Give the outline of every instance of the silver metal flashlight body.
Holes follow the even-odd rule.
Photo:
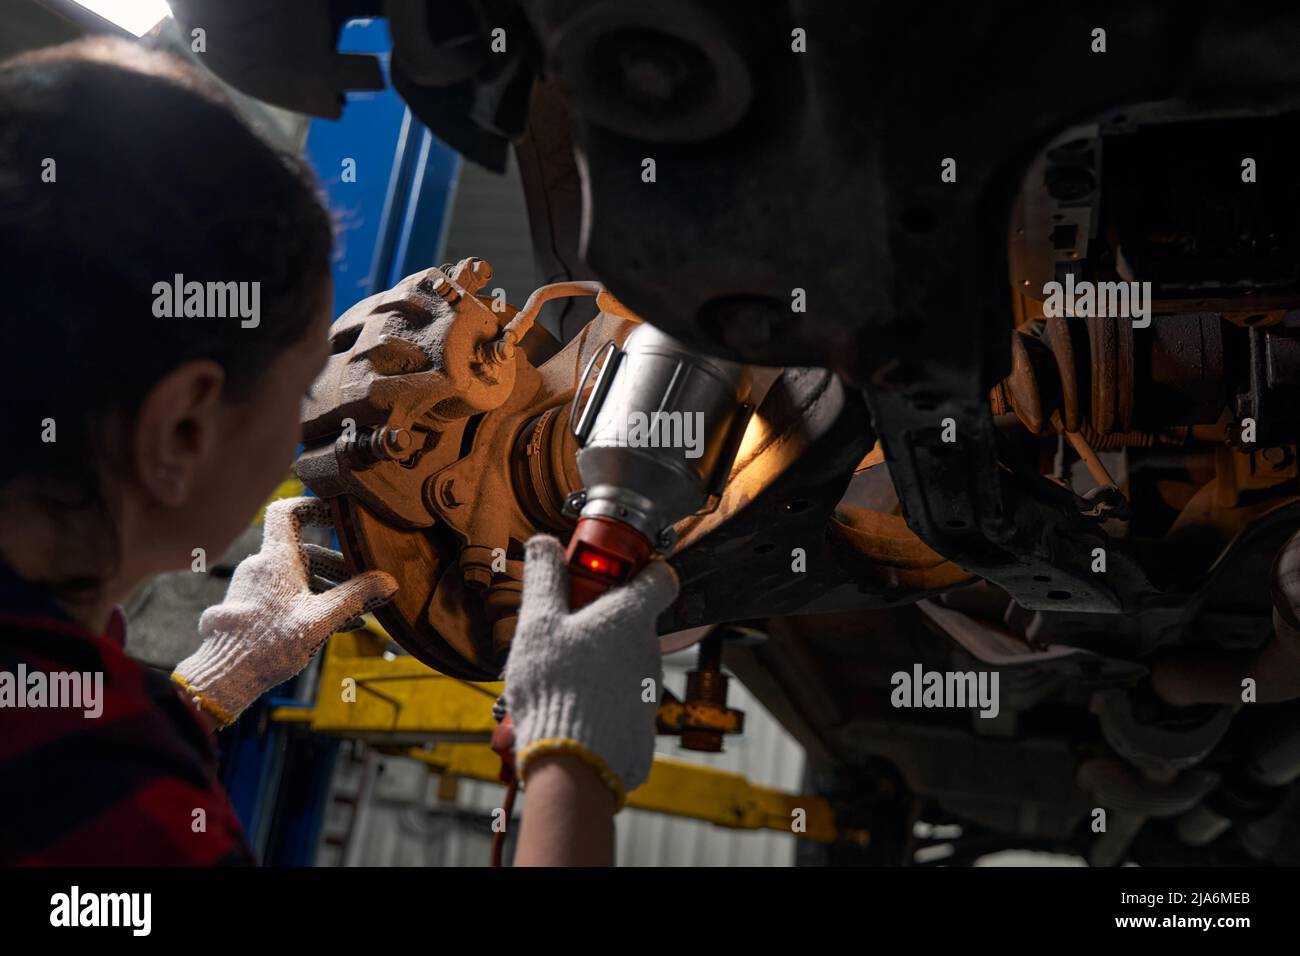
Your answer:
[[[594,357],[577,389],[580,395],[598,357],[608,354],[588,400],[573,428],[581,447],[576,459],[585,488],[570,505],[584,517],[603,516],[625,522],[645,536],[657,548],[666,551],[673,545],[671,526],[682,518],[714,507],[727,479],[750,416],[751,373],[748,366],[700,354],[644,322],[629,335],[621,350],[611,341]]]

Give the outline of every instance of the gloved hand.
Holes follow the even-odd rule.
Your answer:
[[[313,579],[340,580],[346,576],[338,553],[301,541],[301,526],[330,526],[333,522],[328,506],[320,499],[304,497],[274,501],[266,510],[261,550],[238,564],[223,601],[203,612],[198,625],[204,641],[195,652],[177,665],[172,677],[199,706],[225,727],[263,693],[299,673],[333,632],[352,619],[386,602],[397,590],[397,581],[385,571],[369,571],[318,594],[313,592]]]
[[[676,596],[678,588],[677,576],[666,561],[655,560],[626,585],[613,589],[574,613],[568,607],[568,577],[564,548],[556,539],[540,534],[527,541],[522,602],[505,672],[505,695],[514,724],[517,772],[526,785],[529,764],[544,754],[571,754],[591,766],[614,793],[617,808],[623,805],[626,793],[647,780],[653,757],[656,712],[662,686],[662,661],[654,622]],[[643,681],[654,680],[653,695],[645,694]]]

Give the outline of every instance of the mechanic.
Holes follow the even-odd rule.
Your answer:
[[[15,692],[0,697],[0,863],[79,865],[252,863],[254,858],[215,774],[214,729],[230,724],[263,693],[300,672],[336,628],[394,595],[394,578],[373,570],[314,594],[312,573],[339,569],[338,555],[301,543],[301,526],[329,523],[328,508],[316,498],[277,501],[267,509],[261,550],[236,567],[224,601],[201,615],[201,646],[168,677],[126,657],[121,602],[140,582],[160,572],[191,568],[195,554],[222,555],[286,472],[300,437],[298,405],[329,355],[331,223],[307,168],[258,139],[204,76],[176,59],[102,37],[34,52],[0,65],[0,228],[0,287],[4,287],[3,456],[0,460],[0,667]],[[654,619],[676,594],[677,580],[663,561],[579,612],[569,613],[563,550],[552,538],[528,541],[523,600],[506,676],[519,770],[529,795],[515,858],[521,864],[599,864],[613,862],[613,816],[624,795],[648,775],[654,740],[654,704],[641,701],[641,681],[661,673]],[[255,283],[257,322],[230,315],[158,317],[153,287],[181,275],[197,281]],[[15,681],[22,679],[87,693],[29,693]]]

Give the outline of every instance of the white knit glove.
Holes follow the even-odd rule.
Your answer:
[[[653,759],[657,702],[662,696],[662,661],[655,625],[657,617],[677,596],[678,578],[666,561],[655,560],[626,585],[612,589],[584,608],[571,613],[568,602],[568,576],[564,549],[556,539],[540,534],[527,541],[522,602],[504,676],[508,709],[514,724],[517,773],[526,782],[530,762],[545,754],[571,754],[589,764],[614,792],[617,806],[622,807],[626,793],[647,780]],[[653,694],[646,692],[646,680],[653,681]]]
[[[397,590],[397,581],[385,571],[369,571],[348,580],[338,553],[300,541],[302,525],[328,527],[334,523],[328,507],[322,499],[302,497],[275,501],[266,510],[261,550],[242,561],[234,572],[224,600],[203,612],[198,625],[203,640],[198,650],[177,665],[172,677],[198,705],[225,727],[263,693],[299,673],[333,632],[354,618],[387,601]],[[343,582],[320,593],[313,593],[313,579]]]

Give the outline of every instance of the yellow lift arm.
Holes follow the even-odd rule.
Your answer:
[[[334,634],[323,653],[317,701],[310,707],[277,707],[272,712],[272,720],[301,724],[318,733],[361,739],[421,761],[446,778],[464,778],[497,783],[499,761],[488,745],[493,728],[492,704],[502,691],[501,683],[474,683],[447,677],[411,657],[387,652],[388,637],[381,626],[368,617],[366,629]],[[743,775],[656,755],[648,781],[629,795],[628,807],[702,820],[735,829],[772,829],[821,842],[849,841],[866,844],[866,831],[838,831],[830,804],[820,796],[792,794],[750,784]]]

